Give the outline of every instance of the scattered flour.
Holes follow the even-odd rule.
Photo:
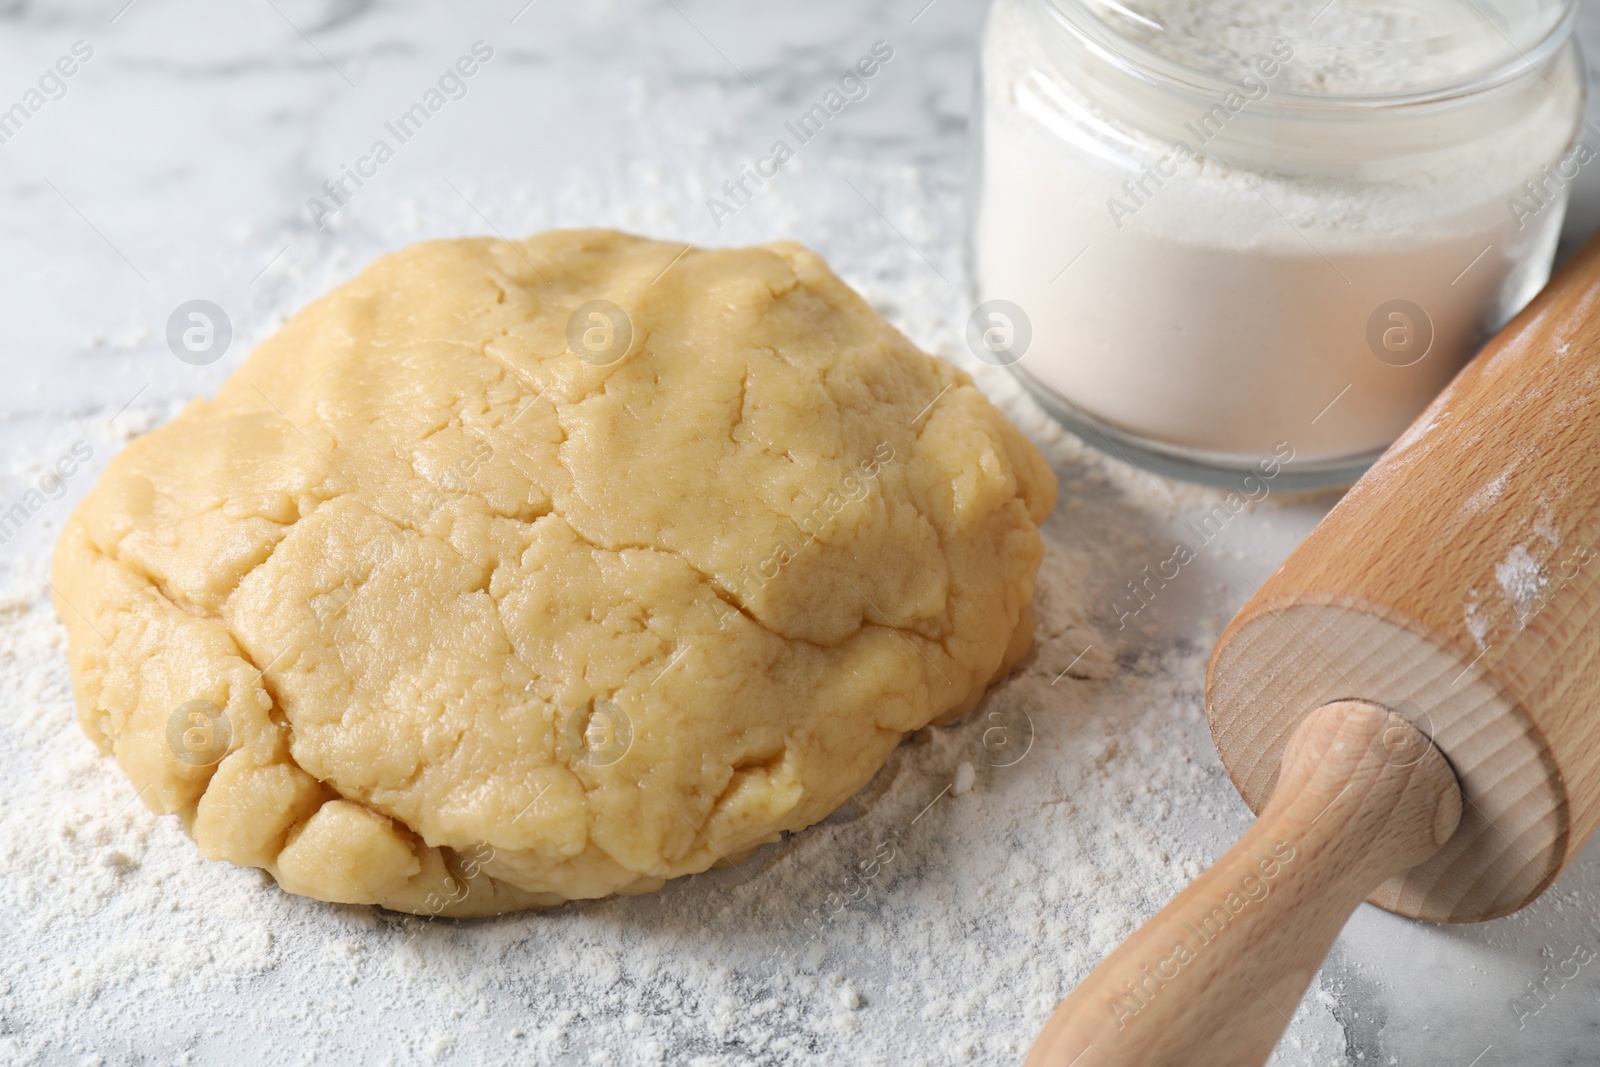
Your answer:
[[[0,957],[0,1062],[691,1064],[695,1067],[923,1062],[1015,1063],[1061,995],[1243,831],[1250,818],[1216,759],[1203,716],[1203,671],[1212,641],[1246,586],[1188,574],[1201,607],[1185,616],[1175,590],[1151,611],[1164,628],[1102,633],[1084,609],[1171,548],[1164,530],[1185,509],[1214,506],[1220,494],[1147,476],[1084,447],[1024,398],[1008,372],[972,361],[962,340],[960,130],[943,132],[925,166],[874,161],[882,139],[801,155],[726,232],[694,232],[706,196],[749,155],[744,144],[706,144],[703,118],[745,98],[737,78],[704,106],[664,105],[641,75],[629,124],[631,161],[572,167],[550,190],[531,185],[526,168],[492,163],[455,178],[463,198],[429,174],[374,184],[324,231],[303,233],[235,306],[241,348],[382,250],[423,237],[485,232],[485,222],[513,234],[580,222],[731,244],[793,234],[814,246],[916,342],[963,364],[1049,454],[1064,483],[1036,601],[1038,647],[1017,673],[961,723],[915,734],[862,793],[822,824],[729,868],[675,883],[657,894],[474,922],[432,922],[288,897],[258,872],[199,860],[175,819],[154,818],[74,723],[62,635],[44,585],[50,545],[75,496],[124,441],[165,421],[195,392],[207,392],[237,363],[235,354],[210,369],[175,368],[155,339],[114,366],[140,376],[114,397],[83,387],[35,422],[5,421],[0,497],[9,498],[79,437],[94,445],[93,464],[0,552],[0,907],[8,917]],[[1277,1067],[1354,1067],[1337,1013],[1312,1000],[1295,1017]],[[257,242],[239,252],[247,276],[279,251],[276,218],[263,218]],[[819,70],[856,48],[853,39],[807,56]],[[963,63],[971,42],[963,37],[938,56]],[[1277,493],[1253,522],[1276,522]],[[1241,519],[1232,551],[1250,545]]]
[[[1502,472],[1470,495],[1461,507],[1465,514],[1476,514],[1492,506],[1497,502],[1509,483],[1509,472]]]
[[[468,1062],[518,1051],[538,1062],[677,1062],[690,1049],[705,1063],[839,1063],[829,1050],[849,1046],[857,1063],[891,1062],[900,1025],[922,1026],[946,1054],[996,1062],[1017,1057],[1056,998],[1211,858],[1189,840],[1196,812],[1218,823],[1238,822],[1237,802],[1217,770],[1191,757],[1204,742],[1199,651],[1144,658],[1126,679],[1116,675],[1110,650],[1081,614],[1087,557],[1052,545],[1039,596],[1039,651],[964,722],[915,734],[864,792],[823,824],[728,869],[675,883],[659,894],[471,923],[430,922],[287,897],[259,872],[198,861],[175,820],[153,817],[73,723],[61,630],[51,618],[42,578],[46,536],[26,554],[8,558],[0,638],[0,681],[6,706],[6,791],[0,815],[0,903],[14,919],[0,982],[0,1061],[22,1063],[136,1048],[159,1059],[190,1051],[208,1063],[239,1052],[246,1034],[223,1014],[273,988],[271,1050],[290,1063],[339,1049],[351,1013],[385,1029],[397,1062]],[[1154,705],[1139,678],[1179,677]],[[506,1001],[526,1006],[514,1027],[504,1018]]]
[[[1150,548],[1129,517],[1172,510],[1198,491],[1143,478],[1057,440],[1069,494],[1049,525],[1036,605],[1038,647],[1021,669],[963,722],[915,734],[859,796],[822,824],[729,868],[671,884],[660,893],[477,922],[431,922],[288,897],[259,872],[199,861],[175,820],[153,817],[74,724],[62,632],[51,616],[44,579],[50,543],[71,501],[41,515],[0,562],[0,906],[13,917],[0,970],[0,1062],[34,1063],[82,1058],[265,1062],[478,1063],[512,1059],[552,1064],[887,1064],[903,1060],[908,1027],[929,1061],[1015,1063],[1055,1003],[1103,956],[1200,871],[1249,820],[1209,747],[1201,688],[1209,642],[1115,644],[1089,621],[1085,595]],[[1276,1064],[1345,1065],[1343,1030],[1325,1007],[1304,1008]],[[120,431],[102,416],[60,429],[96,441],[96,463],[113,453]],[[138,425],[170,415],[162,401]]]
[[[1525,621],[1532,613],[1539,602],[1548,580],[1545,570],[1529,551],[1526,545],[1518,544],[1509,550],[1505,558],[1496,564],[1495,572],[1498,583],[1505,597],[1515,609],[1519,621]]]

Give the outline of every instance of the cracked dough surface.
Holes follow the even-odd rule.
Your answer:
[[[656,888],[817,822],[862,787],[906,733],[963,713],[1028,651],[1040,524],[1054,505],[1055,481],[1043,458],[958,370],[915,349],[811,253],[794,243],[705,251],[603,231],[554,231],[517,243],[483,239],[424,242],[385,257],[299,313],[255,351],[217,394],[125,448],[66,524],[52,567],[57,610],[67,626],[79,721],[155,811],[180,814],[205,857],[265,868],[291,893],[426,914],[475,915]],[[580,359],[568,347],[568,316],[596,298],[626,309],[632,344],[614,363]],[[213,708],[212,753],[183,742],[193,706]]]

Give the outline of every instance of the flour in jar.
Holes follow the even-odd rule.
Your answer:
[[[1412,150],[1412,127],[1385,128],[1369,107],[1355,128],[1343,112],[1327,123],[1328,136],[1273,124],[1272,109],[1288,98],[1349,103],[1364,94],[1424,94],[1477,77],[1511,47],[1468,4],[1444,0],[1412,4],[1240,2],[1091,5],[1131,63],[1228,79],[1240,88],[1224,108],[1150,95],[1130,77],[1115,85],[1084,64],[1063,63],[1062,31],[1045,0],[996,0],[985,32],[980,168],[971,241],[978,299],[1013,301],[1030,320],[1032,343],[1014,369],[1065,416],[1162,450],[1239,462],[1290,451],[1302,465],[1374,454],[1394,440],[1484,339],[1543,286],[1560,226],[1565,191],[1553,174],[1565,165],[1583,96],[1575,63],[1556,55],[1543,67],[1534,106],[1514,111],[1478,100],[1499,125],[1451,112],[1465,137]],[[1338,158],[1339,137],[1350,137],[1351,156]]]
[[[1459,78],[1466,71],[1489,67],[1505,54],[1508,42],[1503,31],[1464,0],[1410,0],[1404,3],[1339,0],[1331,5],[1324,0],[1141,0],[1128,4],[1092,4],[1102,18],[1120,23],[1129,38],[1162,55],[1210,73],[1242,80],[1257,72],[1253,62],[1277,41],[1292,41],[1295,57],[1273,78],[1276,89],[1339,94],[1413,91]],[[1548,27],[1535,18],[1523,36],[1532,38]],[[1513,47],[1530,48],[1533,40],[1510,40]]]

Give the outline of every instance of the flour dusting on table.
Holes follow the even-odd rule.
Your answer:
[[[786,79],[769,107],[666,4],[633,10],[602,2],[569,9],[582,63],[632,54],[651,65],[617,89],[630,103],[577,154],[524,148],[514,160],[477,151],[500,110],[605,85],[573,85],[542,49],[540,34],[563,33],[553,4],[529,7],[513,36],[498,13],[492,31],[505,49],[483,81],[321,231],[296,214],[327,163],[363,146],[373,122],[325,106],[334,75],[264,8],[270,43],[195,35],[192,68],[121,59],[172,43],[163,5],[137,5],[120,20],[104,66],[149,116],[204,94],[236,124],[240,182],[296,137],[315,144],[314,158],[274,163],[259,212],[246,219],[213,170],[161,175],[216,235],[181,233],[165,218],[154,237],[100,197],[82,203],[145,266],[193,266],[216,241],[234,261],[235,352],[209,368],[179,366],[156,329],[170,311],[132,276],[96,317],[72,315],[61,395],[28,394],[0,411],[0,496],[8,505],[80,439],[94,457],[0,554],[0,904],[8,917],[0,963],[0,1062],[743,1064],[1015,1063],[1055,1004],[1099,959],[1207,865],[1250,821],[1213,752],[1203,714],[1204,663],[1222,623],[1310,519],[1269,502],[1244,515],[1125,629],[1111,609],[1124,582],[1168,556],[1187,509],[1214,507],[1219,495],[1149,477],[1087,451],[1031,406],[1006,372],[976,363],[963,344],[961,122],[972,41],[950,4],[892,15],[899,54],[865,104],[791,162],[722,230],[713,229],[703,203],[779,132],[793,100],[811,98],[874,38],[859,5],[807,6],[835,38],[792,43],[774,68],[747,67],[761,87]],[[473,922],[431,922],[288,897],[259,872],[199,860],[175,818],[154,818],[74,724],[63,634],[48,605],[47,551],[71,505],[125,440],[168,420],[192,395],[211,393],[248,348],[296,308],[389,248],[428,236],[532,232],[555,225],[604,225],[716,245],[795,237],[814,247],[917,344],[961,363],[1053,459],[1063,502],[1046,527],[1035,653],[963,722],[909,738],[864,792],[823,823],[728,868],[671,884],[659,893]],[[356,10],[310,33],[372,96],[406,98],[465,27],[436,48],[417,11],[399,4],[380,33]],[[1355,1009],[1326,977],[1295,1016],[1274,1065],[1354,1065],[1355,1011],[1396,997],[1372,967]],[[66,251],[44,230],[20,233],[32,254],[74,277],[127,268],[88,231]],[[899,143],[890,78],[917,79],[916,152]],[[104,185],[157,199],[168,186],[120,171]],[[742,45],[708,22],[705,30],[740,62]],[[85,84],[59,106],[90,104]]]

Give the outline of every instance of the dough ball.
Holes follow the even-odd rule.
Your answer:
[[[861,788],[907,732],[961,715],[1028,650],[1040,523],[1054,506],[1055,481],[1043,458],[959,371],[919,351],[800,245],[702,250],[605,231],[560,231],[515,243],[481,239],[426,242],[387,256],[303,310],[248,358],[212,401],[199,401],[119,454],[63,531],[53,566],[82,724],[156,811],[180,814],[205,856],[268,869],[292,893],[427,914],[473,915],[653,889],[817,822]]]

